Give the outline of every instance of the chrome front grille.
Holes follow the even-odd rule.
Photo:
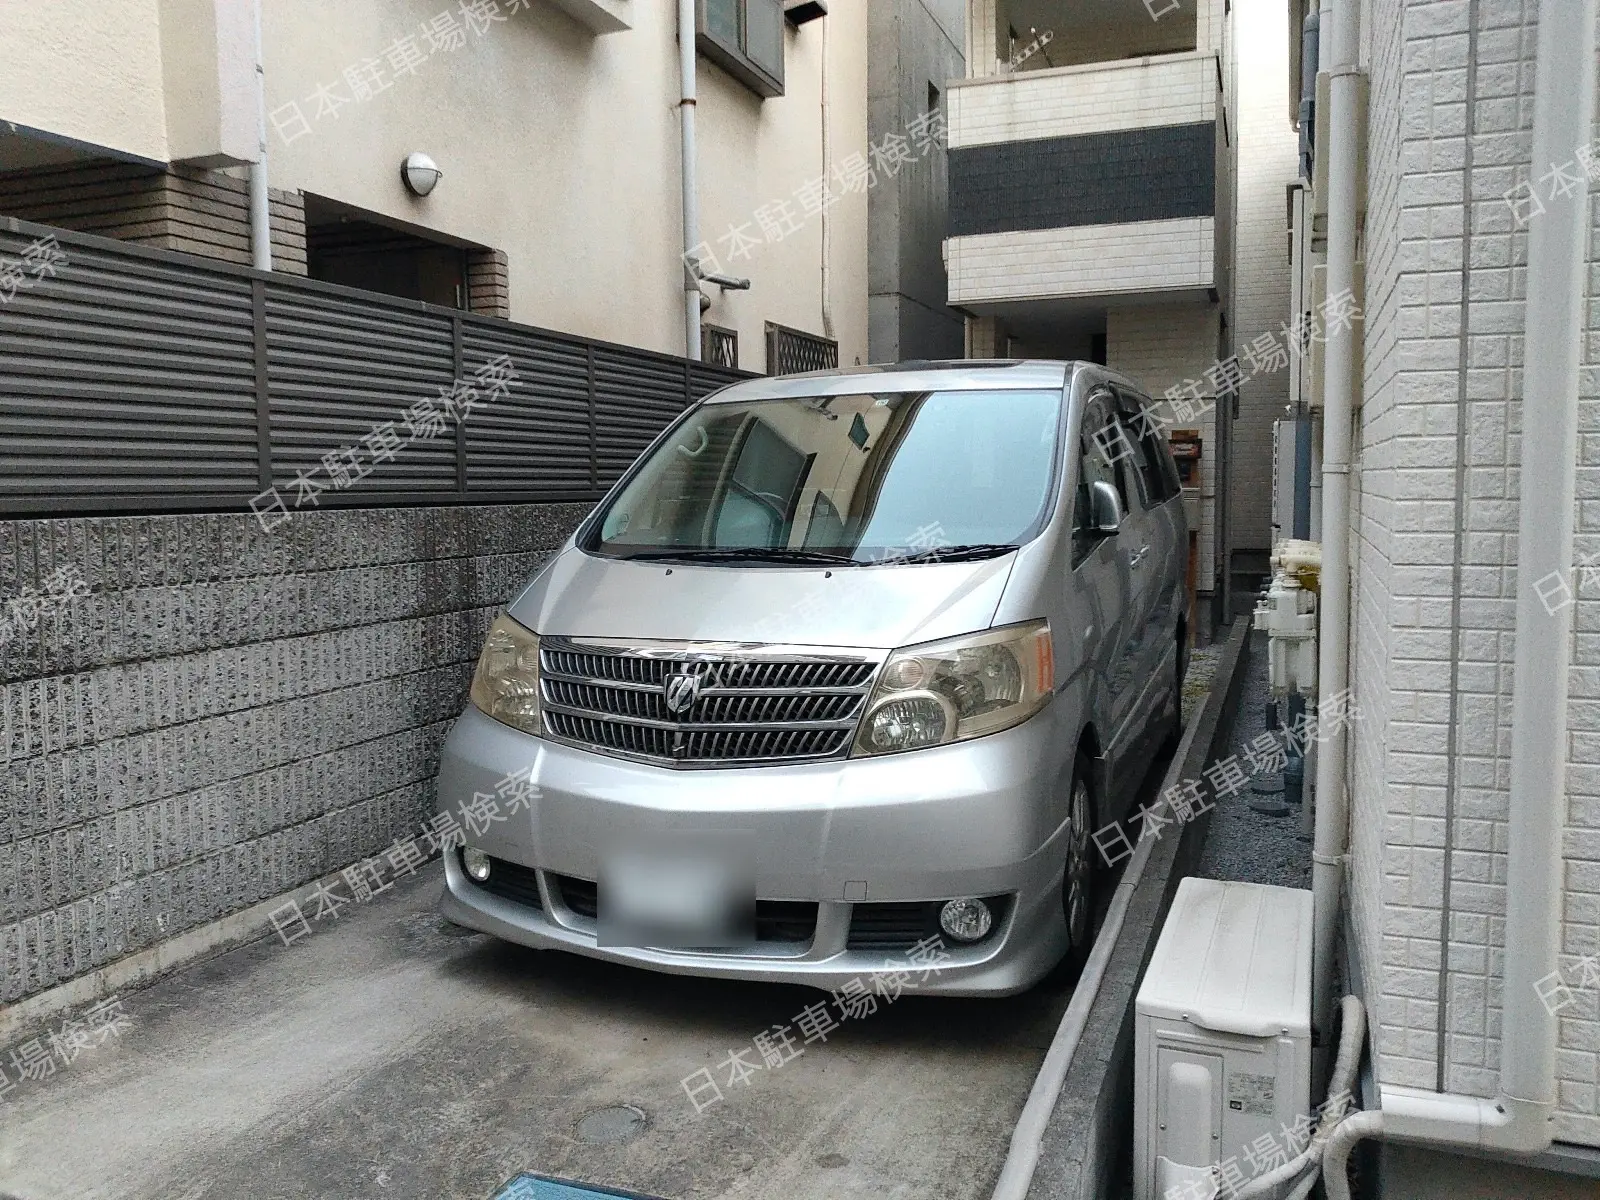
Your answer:
[[[687,767],[825,759],[847,753],[878,663],[840,655],[766,649],[705,653],[685,645],[578,642],[547,636],[541,640],[541,693],[546,731],[553,737],[603,752]]]

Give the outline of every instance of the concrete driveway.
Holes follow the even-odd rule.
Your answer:
[[[714,1197],[832,1200],[847,1196],[970,1199],[988,1195],[1036,1070],[1071,991],[1056,979],[1023,996],[994,1002],[906,997],[805,1047],[802,1055],[729,1088],[728,1053],[824,996],[802,988],[683,979],[515,947],[447,925],[433,912],[440,885],[436,862],[422,876],[316,926],[314,934],[286,948],[275,936],[199,964],[119,999],[129,1024],[44,1080],[24,1081],[0,1102],[0,1191],[25,1200],[355,1200],[362,1197],[484,1200],[524,1169],[679,1200]],[[697,1111],[680,1081],[708,1068],[725,1097]],[[630,1129],[626,1111],[579,1123],[598,1110],[631,1105],[646,1114],[642,1127]]]

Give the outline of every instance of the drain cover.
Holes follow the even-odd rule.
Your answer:
[[[647,1123],[646,1113],[631,1104],[607,1107],[588,1113],[577,1122],[576,1133],[579,1140],[591,1144],[614,1144],[628,1141],[642,1133]]]
[[[656,1200],[636,1193],[597,1187],[560,1179],[524,1173],[511,1180],[492,1200],[620,1200]]]

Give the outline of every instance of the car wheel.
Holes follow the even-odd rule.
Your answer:
[[[1075,765],[1069,808],[1068,848],[1062,887],[1063,912],[1070,939],[1069,959],[1079,964],[1086,958],[1094,936],[1096,872],[1092,846],[1093,798],[1089,783],[1091,767],[1087,759],[1080,757]]]

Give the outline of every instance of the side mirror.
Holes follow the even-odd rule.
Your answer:
[[[1096,481],[1091,484],[1090,502],[1092,531],[1101,536],[1113,536],[1119,533],[1124,514],[1120,496],[1114,485],[1105,481]]]

